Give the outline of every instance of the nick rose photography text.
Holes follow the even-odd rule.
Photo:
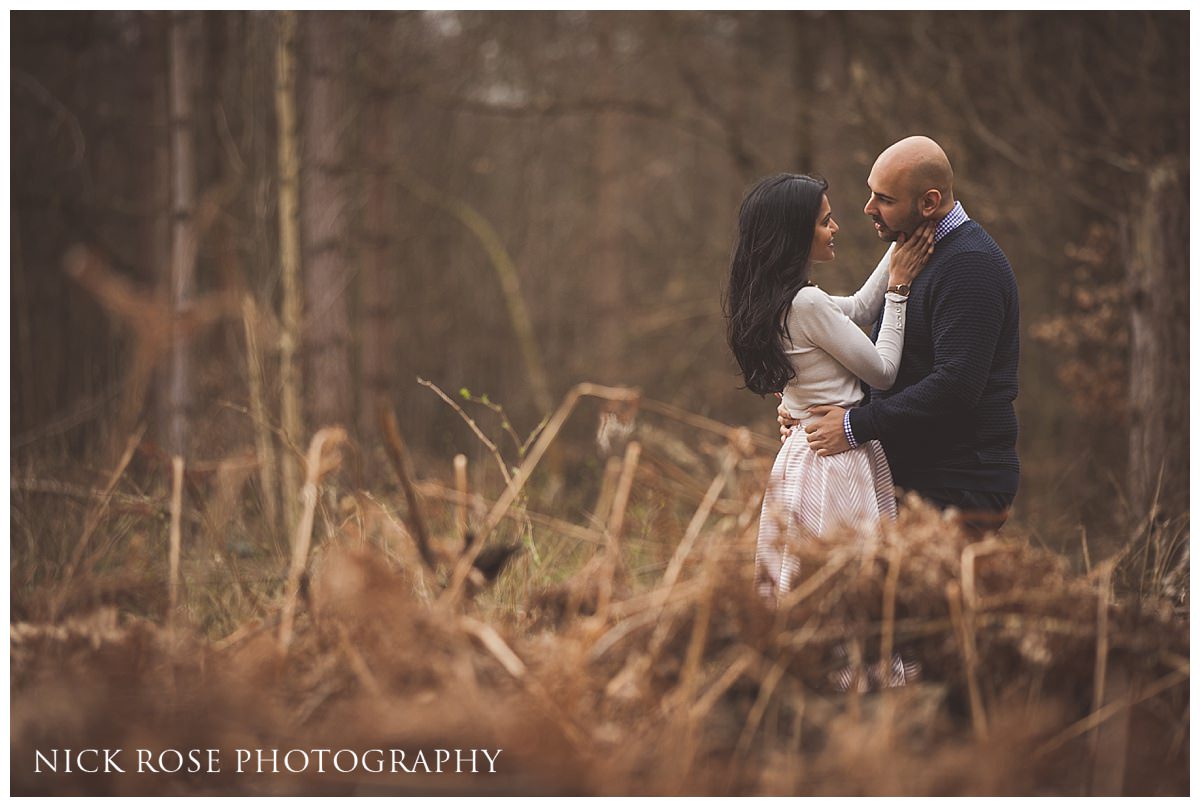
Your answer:
[[[400,748],[380,749],[240,749],[234,749],[234,772],[264,774],[325,772],[412,773],[496,773],[496,762],[503,749],[419,749],[414,754]],[[34,751],[35,774],[68,773],[217,773],[223,771],[221,749],[137,749],[124,757],[125,749],[73,749],[66,748]]]

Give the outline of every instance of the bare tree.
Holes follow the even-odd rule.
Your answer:
[[[301,19],[302,65],[305,71],[305,107],[302,122],[302,143],[300,215],[305,308],[303,335],[306,360],[306,389],[310,422],[316,427],[349,422],[353,397],[350,356],[350,328],[347,290],[351,277],[346,251],[346,198],[344,154],[345,132],[348,122],[345,113],[342,18],[338,13],[305,13]]]
[[[168,450],[176,457],[187,454],[188,411],[192,397],[188,348],[179,327],[180,315],[185,312],[194,295],[197,242],[195,215],[196,195],[196,171],[193,123],[192,70],[195,62],[199,20],[195,13],[172,12],[170,25],[169,74],[172,228],[171,232],[170,301],[175,314],[172,332],[172,349],[167,397],[169,416],[167,435]]]
[[[597,111],[596,116],[593,168],[595,187],[595,250],[592,261],[591,281],[593,285],[597,335],[590,345],[600,381],[608,383],[618,380],[611,376],[624,360],[623,342],[624,324],[619,312],[626,296],[622,224],[623,129],[621,113],[614,104],[606,104]],[[619,98],[617,85],[618,71],[618,19],[614,12],[594,13],[597,42],[597,69],[595,90],[601,99]]]
[[[276,62],[275,98],[277,126],[280,279],[282,292],[280,350],[281,418],[284,435],[292,445],[303,445],[304,432],[301,401],[302,375],[300,360],[300,333],[303,300],[301,287],[299,219],[299,159],[296,138],[295,109],[295,40],[297,24],[296,12],[280,12]],[[289,535],[299,512],[300,476],[298,458],[285,452],[281,470],[285,521]]]
[[[364,80],[368,93],[363,126],[360,132],[365,168],[362,220],[362,252],[360,288],[360,309],[363,315],[363,330],[361,336],[361,367],[363,391],[359,401],[359,437],[365,441],[377,433],[378,404],[394,387],[396,375],[395,352],[397,348],[396,299],[399,290],[400,268],[397,264],[393,231],[396,213],[396,184],[391,170],[395,152],[396,135],[394,130],[398,111],[387,67],[395,29],[384,15],[372,15],[368,31]]]
[[[1172,159],[1149,168],[1128,219],[1126,234],[1130,319],[1130,488],[1136,514],[1148,514],[1152,510],[1171,517],[1188,510],[1189,468],[1189,340],[1187,290],[1189,279],[1187,173]]]

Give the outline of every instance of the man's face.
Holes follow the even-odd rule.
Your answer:
[[[901,233],[907,236],[924,220],[918,209],[917,198],[910,190],[903,172],[899,169],[877,161],[868,178],[868,186],[871,194],[863,212],[873,220],[880,239],[889,242],[896,241]]]

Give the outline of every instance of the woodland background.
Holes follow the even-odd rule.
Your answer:
[[[474,794],[1180,795],[1190,792],[1188,13],[879,12],[440,13],[16,12],[11,14],[10,762],[13,794]],[[869,168],[880,149],[915,132],[938,139],[957,169],[956,194],[1009,255],[1021,296],[1020,490],[1009,526],[980,543],[911,499],[877,536],[827,536],[796,547],[803,580],[777,603],[755,593],[753,551],[763,486],[778,445],[773,402],[740,389],[720,307],[739,200],[756,178],[783,170],[823,173],[840,226],[838,259],[815,277],[830,292],[852,292],[884,250],[862,212]],[[458,745],[506,749],[498,777],[90,775],[34,773],[36,748],[239,748],[437,748]],[[922,665],[921,680],[879,690],[869,683],[895,651]]]
[[[501,404],[522,437],[580,380],[640,387],[646,396],[772,437],[774,404],[739,388],[719,306],[738,202],[755,178],[782,170],[824,174],[842,230],[838,260],[816,278],[833,292],[854,290],[882,251],[861,210],[873,156],[899,137],[924,132],[941,142],[956,168],[958,197],[1006,251],[1019,279],[1022,307],[1021,430],[1022,486],[1013,520],[1045,544],[1072,553],[1087,539],[1114,548],[1145,518],[1185,515],[1188,483],[1188,23],[1187,13],[889,13],[870,12],[440,13],[18,12],[11,14],[11,457],[14,480],[109,468],[138,424],[147,425],[140,452],[201,469],[244,449],[279,469],[255,478],[256,492],[277,528],[299,483],[299,464],[280,460],[323,424],[346,425],[359,449],[358,474],[382,472],[377,400],[387,401],[426,474],[449,477],[451,455],[484,456],[484,446],[417,377]],[[32,541],[35,528],[13,512],[13,542]],[[549,494],[573,484],[569,462]]]

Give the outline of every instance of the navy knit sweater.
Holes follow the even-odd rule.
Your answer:
[[[928,264],[914,282],[907,307],[906,337],[898,376],[891,390],[871,390],[868,403],[851,411],[850,422],[856,441],[881,440],[897,486],[911,490],[946,488],[1016,494],[1020,467],[1015,449],[1018,427],[1012,403],[1018,392],[1019,306],[1015,277],[1007,258],[983,228],[971,219],[941,238]]]

